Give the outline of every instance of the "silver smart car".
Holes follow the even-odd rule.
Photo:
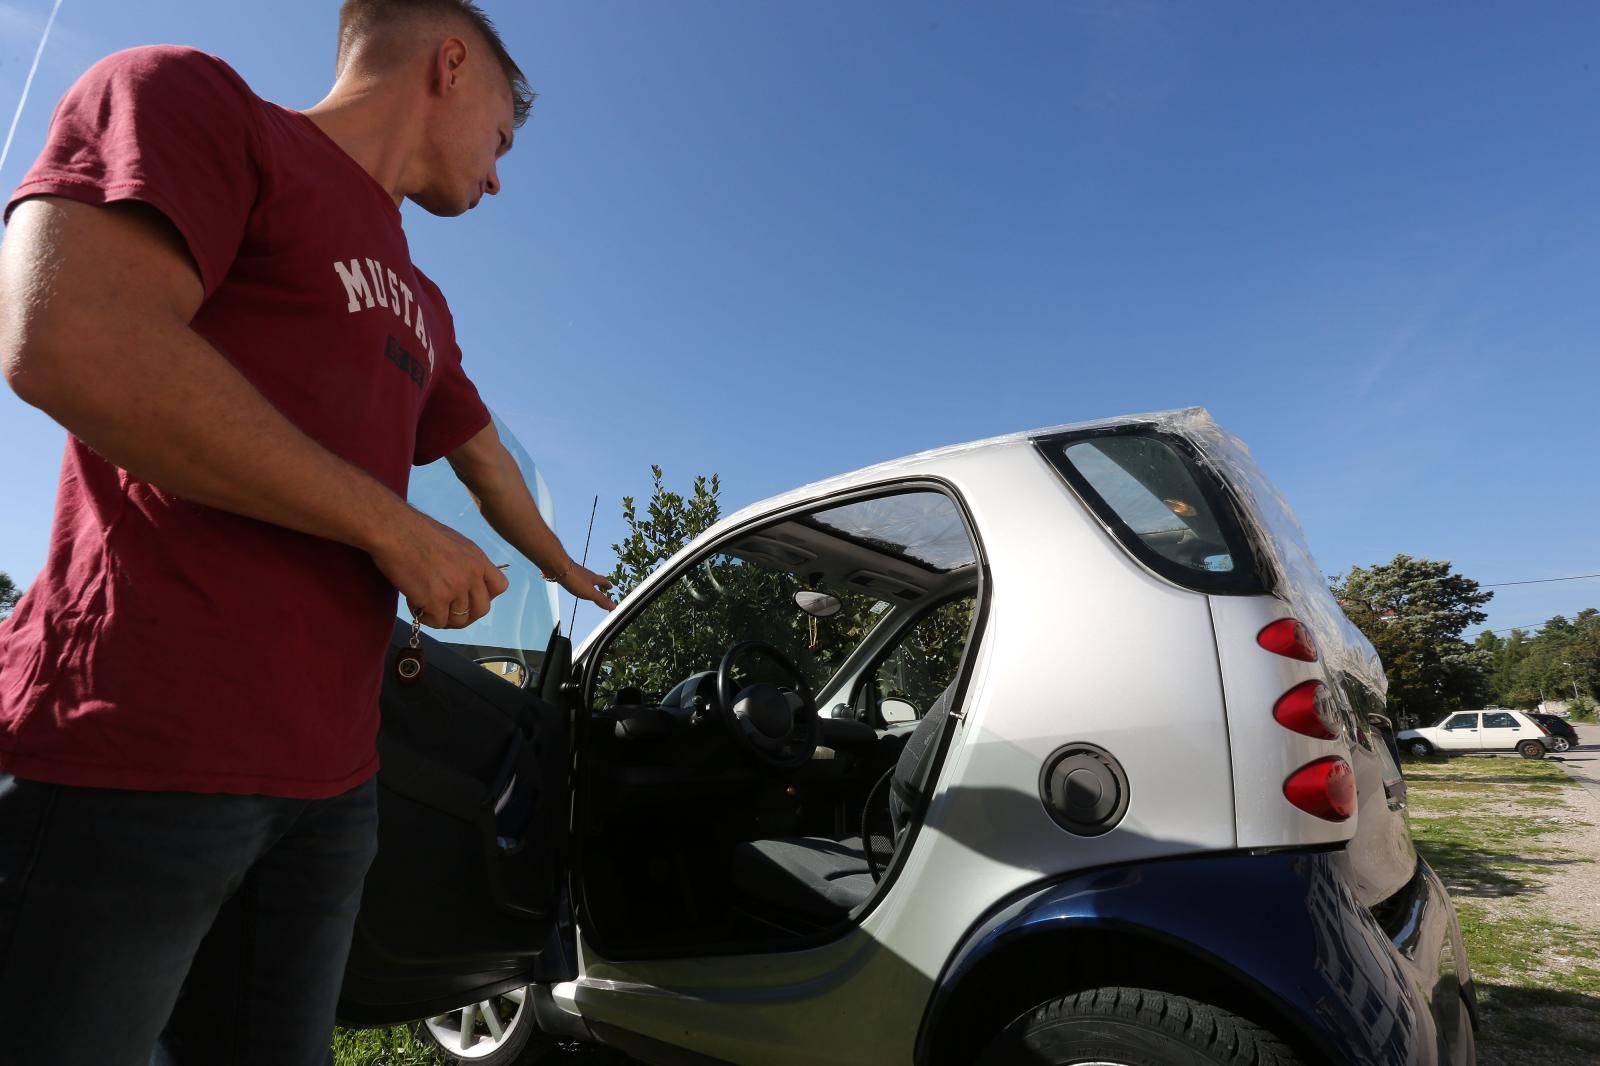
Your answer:
[[[574,652],[566,640],[489,627],[422,643],[427,667],[414,685],[392,676],[383,695],[380,852],[367,882],[340,1010],[346,1025],[417,1020],[451,1056],[491,1063],[536,1062],[558,1037],[610,1044],[645,1062],[966,1066],[971,1063],[1470,1064],[1474,1056],[1472,983],[1451,901],[1412,846],[1379,661],[1332,600],[1288,507],[1235,440],[1197,409],[1038,430],[929,452],[796,490],[730,516],[670,558]],[[543,587],[524,571],[502,605],[539,605]]]

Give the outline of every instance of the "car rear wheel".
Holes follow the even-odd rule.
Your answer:
[[[1545,747],[1541,742],[1533,740],[1520,742],[1517,749],[1524,759],[1541,759],[1545,757]]]
[[[1108,986],[1044,1002],[1016,1019],[991,1041],[978,1060],[978,1066],[1060,1066],[1089,1063],[1111,1066],[1297,1066],[1302,1061],[1274,1034],[1236,1015],[1182,996],[1143,989]]]
[[[1553,736],[1552,750],[1557,753],[1567,752],[1571,746],[1570,742],[1564,737],[1560,736]]]
[[[481,1066],[525,1066],[544,1061],[558,1050],[556,1041],[538,1030],[526,988],[517,988],[498,996],[426,1020],[419,1028],[450,1061],[474,1062]]]
[[[1426,757],[1432,755],[1434,750],[1433,745],[1424,739],[1416,738],[1406,741],[1405,748],[1408,753],[1416,757]]]

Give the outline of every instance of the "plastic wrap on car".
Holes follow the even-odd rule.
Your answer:
[[[930,450],[814,483],[748,507],[724,519],[683,550],[684,555],[731,528],[800,501],[896,478],[928,473],[942,460],[993,447],[1027,443],[1041,438],[1121,427],[1146,426],[1188,439],[1229,490],[1239,495],[1243,520],[1249,525],[1260,564],[1267,570],[1274,592],[1288,603],[1295,616],[1315,631],[1325,664],[1361,681],[1381,696],[1387,692],[1387,682],[1375,650],[1339,607],[1307,547],[1303,531],[1289,503],[1256,465],[1246,444],[1221,428],[1204,408],[1195,407],[1107,418],[1019,432]]]
[[[1387,681],[1376,651],[1345,614],[1333,596],[1325,576],[1312,557],[1301,526],[1287,500],[1255,463],[1246,444],[1220,427],[1203,408],[1194,408],[1157,415],[1164,427],[1189,439],[1215,468],[1224,482],[1241,497],[1247,520],[1256,527],[1256,550],[1271,573],[1276,593],[1289,603],[1296,617],[1315,631],[1325,664],[1365,683],[1378,695],[1386,695]]]

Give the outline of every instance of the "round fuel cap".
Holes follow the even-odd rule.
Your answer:
[[[1110,753],[1095,745],[1076,743],[1059,748],[1046,760],[1040,776],[1041,797],[1048,813],[1063,828],[1078,835],[1096,835],[1106,832],[1119,822],[1128,805],[1128,786],[1125,772]]]

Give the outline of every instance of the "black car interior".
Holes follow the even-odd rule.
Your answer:
[[[813,937],[844,922],[871,897],[925,793],[940,733],[948,723],[957,674],[969,640],[979,571],[969,536],[959,524],[959,546],[945,526],[937,566],[904,545],[936,518],[960,519],[947,496],[923,492],[913,521],[844,530],[829,527],[826,512],[773,525],[722,547],[724,569],[702,580],[687,569],[677,583],[685,589],[752,587],[773,601],[728,648],[702,647],[669,662],[682,673],[664,693],[634,683],[636,651],[623,639],[597,653],[595,696],[582,740],[577,846],[580,922],[605,953],[700,951]],[[880,607],[807,627],[790,599],[791,589],[820,590]],[[930,628],[938,629],[937,647],[914,656],[922,707],[883,677]],[[918,715],[907,721],[886,721],[878,711],[888,691]],[[672,619],[693,615],[671,584],[658,597]],[[828,644],[828,624],[837,626],[835,658],[807,652]],[[679,645],[695,645],[695,636],[669,625],[667,637]],[[739,582],[749,566],[780,580]],[[943,628],[921,623],[937,613]],[[649,647],[663,639],[651,630]]]

